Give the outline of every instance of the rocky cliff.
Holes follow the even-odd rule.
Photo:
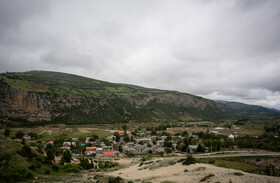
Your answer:
[[[217,108],[217,104],[210,100],[188,96],[179,96],[175,97],[159,96],[160,95],[153,96],[135,97],[123,95],[124,96],[113,96],[98,98],[90,98],[77,95],[60,95],[44,92],[39,93],[26,91],[19,89],[9,88],[9,89],[0,89],[0,114],[2,123],[7,124],[11,122],[19,123],[23,121],[28,122],[37,122],[41,121],[50,122],[70,122],[79,123],[84,122],[88,123],[111,122],[121,122],[125,120],[136,120],[140,119],[144,120],[163,119],[175,119],[185,114],[189,114],[187,109],[191,108],[203,111],[206,107]]]

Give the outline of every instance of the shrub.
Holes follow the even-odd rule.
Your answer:
[[[196,162],[196,160],[191,156],[187,156],[187,157],[183,162],[182,164],[185,165],[195,164]]]
[[[32,172],[31,174],[26,167],[19,165],[13,165],[11,166],[2,166],[0,169],[0,181],[5,181],[9,182],[12,181],[21,181],[28,178],[33,178]]]
[[[65,150],[67,151],[64,151],[62,155],[62,159],[67,163],[70,163],[72,159],[72,155],[70,151],[69,150]]]
[[[205,181],[213,176],[216,176],[213,174],[209,174],[207,175],[203,178],[199,181],[201,182],[204,182]]]
[[[188,172],[188,169],[185,169],[184,172]]]
[[[8,137],[10,134],[10,130],[9,129],[5,129],[4,134],[5,137]]]
[[[52,170],[48,169],[44,171],[44,174],[48,175],[52,172],[50,171]]]
[[[79,166],[81,165],[72,164],[68,164],[63,168],[64,170],[64,171],[68,172],[72,172],[77,173],[81,171],[82,169],[83,171],[83,167]]]
[[[55,171],[59,171],[60,168],[59,165],[55,164],[52,165],[52,170]]]
[[[239,176],[245,175],[243,173],[239,172],[234,172],[234,175]]]
[[[108,183],[121,183],[125,181],[120,177],[119,176],[114,178],[113,177],[109,177],[109,179]]]
[[[80,164],[83,168],[87,170],[90,169],[94,168],[92,160],[91,159],[91,164],[87,158],[82,157],[80,160]]]
[[[211,159],[209,159],[208,163],[210,164],[214,164],[215,162],[215,160]]]
[[[176,163],[176,161],[172,161],[172,160],[167,163],[170,165],[175,165]]]
[[[26,134],[25,133],[21,131],[17,131],[16,135],[15,133],[16,138],[21,139],[19,138],[24,138],[22,137]]]

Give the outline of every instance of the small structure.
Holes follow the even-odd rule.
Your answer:
[[[153,150],[155,151],[153,152],[158,153],[165,153],[165,152],[164,148],[157,148]]]
[[[85,152],[88,156],[93,154],[96,153],[96,147],[86,147],[86,151]]]
[[[196,139],[199,139],[199,136],[197,135],[192,135],[190,136]]]
[[[156,141],[156,145],[160,147],[163,147],[164,145],[164,140],[158,140],[160,141]]]
[[[238,150],[239,149],[238,146],[230,146],[229,149]]]
[[[234,140],[234,137],[231,133],[228,137],[229,139]]]
[[[62,147],[60,148],[63,150],[71,150],[71,146],[76,146],[76,142],[64,142]]]
[[[89,143],[90,142],[90,138],[92,137],[87,137],[85,141],[85,143]]]
[[[221,127],[217,127],[213,129],[221,130],[219,129],[225,129]]]
[[[108,146],[104,145],[106,146],[102,146],[103,150],[106,151],[113,151],[113,146]]]
[[[115,156],[115,152],[104,152],[104,157],[114,157]]]
[[[28,135],[24,135],[23,138],[23,139],[28,140],[32,139],[32,137]]]
[[[97,147],[96,150],[96,154],[103,154],[103,148]]]
[[[197,151],[198,145],[189,145],[188,148],[190,153],[193,153]]]
[[[135,139],[136,142],[149,143],[150,141],[150,139],[148,138],[141,138],[139,139]]]

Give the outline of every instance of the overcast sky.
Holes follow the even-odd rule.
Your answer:
[[[280,109],[280,0],[106,0],[102,1],[88,0],[81,1],[77,0],[0,0],[0,72],[12,71],[47,70],[71,73],[112,82],[136,84],[147,87],[181,91],[194,94],[213,99],[236,101],[276,108]]]

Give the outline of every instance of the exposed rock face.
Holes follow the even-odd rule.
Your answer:
[[[29,92],[18,89],[5,89],[0,91],[0,114],[2,121],[7,122],[13,119],[21,119],[26,120],[31,122],[36,121],[51,121],[55,116],[59,116],[59,113],[54,113],[54,108],[59,107],[70,107],[74,105],[80,105],[81,103],[79,97],[69,95],[68,97],[62,96],[55,96],[49,93],[41,93]]]
[[[162,96],[159,95],[151,96],[134,97],[130,96],[114,96],[99,98],[89,98],[77,95],[57,95],[47,92],[43,93],[37,92],[30,92],[17,89],[0,89],[0,115],[2,123],[6,123],[12,121],[24,120],[30,122],[47,121],[60,120],[60,122],[66,122],[63,120],[72,121],[98,121],[99,119],[103,119],[107,122],[112,122],[115,120],[121,121],[121,119],[128,119],[133,120],[138,118],[145,119],[145,117],[150,117],[154,115],[153,110],[158,112],[159,110],[157,107],[158,104],[167,104],[171,106],[170,109],[174,118],[174,111],[178,113],[175,108],[193,108],[197,110],[204,110],[207,106],[209,107],[218,109],[217,104],[213,101],[189,95],[183,95],[174,97]],[[162,112],[161,116],[169,118],[171,116],[166,112]]]
[[[11,118],[15,118],[25,119],[28,121],[38,121],[43,120],[50,121],[51,119],[51,115],[50,111],[51,107],[51,103],[48,96],[44,94],[42,95],[41,95],[37,93],[32,93],[24,91],[17,89],[6,89],[4,90],[0,90],[0,108],[1,106],[0,114],[4,121],[5,121]]]
[[[121,98],[128,101],[132,104],[134,104],[138,106],[145,106],[149,104],[149,102],[155,101],[156,103],[165,104],[171,104],[175,106],[176,107],[190,107],[204,109],[208,106],[211,107],[216,107],[217,105],[215,102],[207,99],[197,97],[193,97],[189,95],[185,95],[173,97],[163,96],[155,95],[157,96],[151,96],[143,97],[142,99],[129,96],[123,96],[119,97]]]

